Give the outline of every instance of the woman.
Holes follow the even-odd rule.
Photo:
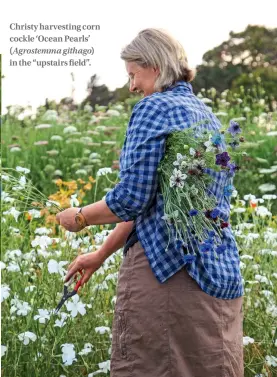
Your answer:
[[[83,283],[87,282],[91,276],[111,254],[125,245],[123,262],[120,268],[112,340],[111,377],[149,377],[243,377],[242,319],[243,289],[239,266],[238,250],[230,227],[224,230],[224,242],[227,247],[222,257],[215,259],[212,253],[202,253],[197,249],[197,259],[187,264],[182,250],[176,240],[172,240],[166,252],[167,239],[163,208],[163,199],[158,188],[157,168],[164,154],[166,136],[174,130],[181,130],[204,119],[209,119],[205,126],[209,130],[217,130],[221,126],[218,120],[206,106],[193,94],[190,82],[193,78],[193,73],[188,67],[186,56],[182,46],[164,31],[155,29],[147,29],[140,32],[137,36],[121,53],[130,79],[130,91],[142,93],[144,97],[133,109],[120,158],[120,182],[106,195],[105,199],[80,209],[72,208],[65,210],[57,216],[58,222],[68,230],[75,232],[87,225],[119,223],[98,251],[77,257],[69,266],[66,281],[80,268],[85,271]],[[218,207],[228,220],[230,203],[223,195],[221,184],[216,178],[212,189],[218,200]]]

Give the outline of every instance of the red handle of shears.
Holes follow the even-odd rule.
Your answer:
[[[81,277],[80,279],[76,284],[74,288],[74,291],[78,292],[79,287],[80,289],[82,279],[84,275],[83,271],[82,270],[78,270],[79,274],[80,272]],[[77,278],[75,275],[75,279]]]

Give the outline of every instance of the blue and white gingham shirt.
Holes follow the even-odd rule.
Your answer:
[[[112,212],[124,221],[135,220],[137,236],[144,249],[152,270],[159,282],[163,283],[184,266],[190,275],[199,285],[203,291],[212,296],[224,299],[233,299],[243,295],[243,290],[238,249],[230,226],[223,230],[224,236],[223,243],[228,247],[216,260],[214,253],[200,252],[199,247],[196,251],[197,257],[193,263],[187,263],[184,259],[184,253],[173,236],[166,251],[169,238],[165,222],[162,218],[164,214],[164,204],[162,195],[158,190],[158,178],[157,169],[165,151],[165,143],[167,135],[174,131],[185,129],[202,120],[210,120],[199,126],[209,130],[218,130],[221,126],[220,122],[206,105],[194,95],[190,84],[183,81],[181,81],[162,92],[157,92],[144,98],[135,105],[130,120],[120,158],[120,182],[107,194],[105,199],[108,206]],[[225,172],[217,172],[209,170],[215,179],[211,186],[211,191],[216,195],[218,202],[218,208],[224,221],[228,221],[230,210],[230,198],[223,195],[223,187],[233,182],[231,177],[227,183]]]

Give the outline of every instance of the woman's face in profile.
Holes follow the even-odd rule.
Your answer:
[[[132,92],[137,92],[141,94],[145,97],[152,94],[156,91],[154,87],[155,82],[159,74],[159,69],[157,68],[148,67],[144,68],[134,62],[125,62],[126,69],[129,77],[130,83],[129,90]]]

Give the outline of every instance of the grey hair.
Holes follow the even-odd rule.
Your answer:
[[[169,33],[162,29],[147,28],[141,31],[138,34],[121,52],[121,59],[128,62],[134,62],[143,67],[150,67],[159,68],[160,73],[155,82],[155,90],[164,89],[182,80],[188,82],[192,81],[195,75],[194,71],[188,67],[188,61],[184,49],[180,43],[172,37]]]

